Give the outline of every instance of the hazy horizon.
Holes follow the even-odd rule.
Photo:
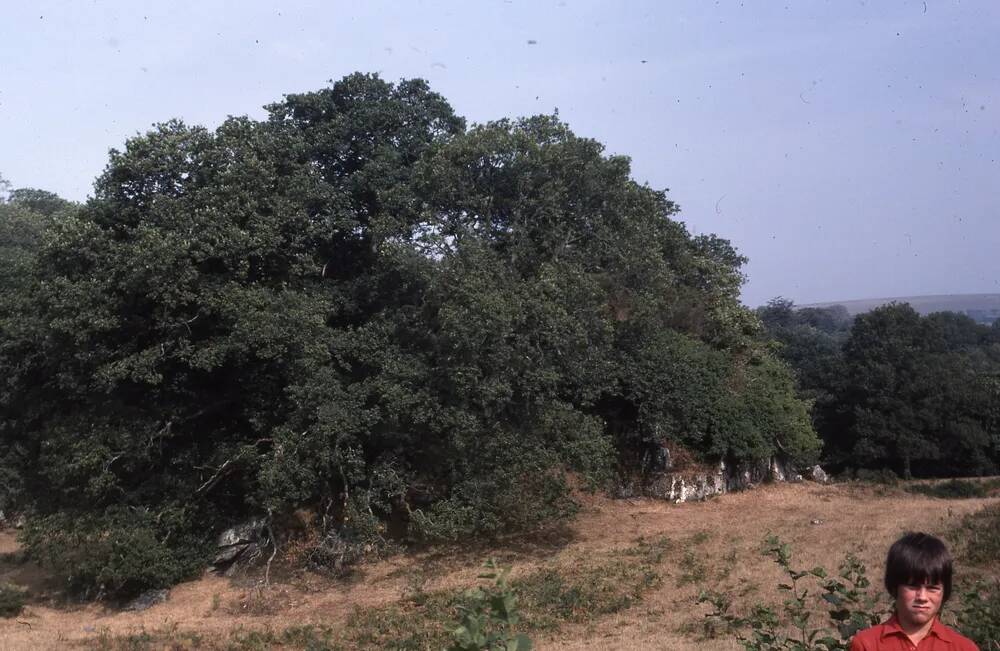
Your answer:
[[[835,306],[843,306],[851,316],[870,311],[879,306],[891,303],[907,303],[916,311],[923,315],[941,311],[957,312],[972,316],[978,320],[988,318],[994,320],[1000,317],[1000,292],[990,294],[958,294],[855,298],[812,303],[795,304],[795,308],[823,308]]]

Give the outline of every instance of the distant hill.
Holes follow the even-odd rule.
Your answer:
[[[819,308],[843,305],[851,316],[871,311],[877,307],[894,302],[910,304],[919,314],[926,315],[934,312],[947,311],[965,314],[981,323],[990,324],[1000,318],[1000,294],[956,294],[952,295],[932,295],[886,298],[860,299],[800,305],[796,308]]]

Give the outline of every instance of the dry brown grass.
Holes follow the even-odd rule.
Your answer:
[[[770,532],[793,546],[795,566],[810,567],[819,564],[833,569],[848,551],[857,554],[877,576],[886,547],[904,530],[926,530],[945,535],[962,516],[1000,499],[942,500],[913,495],[901,491],[845,485],[822,486],[805,483],[765,486],[749,492],[726,495],[706,502],[678,505],[652,500],[618,501],[589,497],[581,514],[566,531],[500,548],[451,549],[402,555],[365,566],[350,580],[338,581],[311,574],[288,575],[263,596],[254,593],[247,583],[209,575],[173,588],[168,601],[141,613],[120,613],[97,605],[60,605],[53,597],[44,573],[16,561],[13,534],[0,531],[0,579],[29,585],[37,596],[20,617],[0,621],[0,649],[59,649],[83,646],[103,633],[114,636],[157,630],[195,631],[208,638],[225,636],[235,628],[282,630],[292,625],[342,626],[353,613],[391,605],[418,588],[428,592],[474,585],[482,562],[492,555],[513,566],[515,579],[539,568],[563,568],[567,573],[589,558],[600,558],[635,544],[636,539],[655,540],[666,536],[675,544],[661,567],[661,581],[633,608],[594,621],[565,625],[555,633],[535,636],[537,648],[567,650],[738,650],[730,640],[700,640],[696,634],[706,608],[694,604],[702,587],[722,587],[743,593],[747,602],[775,602],[779,568],[760,555],[761,541]]]

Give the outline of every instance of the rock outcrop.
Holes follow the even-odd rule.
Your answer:
[[[661,472],[652,473],[643,479],[636,479],[625,482],[619,486],[618,496],[624,498],[644,496],[668,500],[678,503],[701,500],[728,492],[746,490],[766,481],[801,481],[804,477],[776,456],[765,463],[744,463],[731,468],[722,460],[715,468],[694,467],[683,470],[671,468]],[[809,471],[809,477],[820,483],[830,481],[828,476],[817,464]]]
[[[258,517],[225,530],[218,536],[216,544],[218,550],[212,564],[213,568],[217,571],[229,573],[235,568],[240,561],[251,561],[260,556],[264,547],[268,544],[267,531],[267,519]]]
[[[811,476],[814,481],[821,483],[826,483],[829,481],[829,477],[827,473],[818,465],[814,465],[811,470]]]
[[[160,589],[156,590],[150,590],[141,594],[141,595],[129,603],[125,608],[126,611],[139,612],[143,611],[157,604],[165,602],[167,600],[169,592],[167,589]]]

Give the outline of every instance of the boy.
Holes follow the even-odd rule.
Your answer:
[[[945,545],[940,539],[925,533],[908,533],[895,542],[888,552],[885,573],[885,586],[895,603],[895,613],[888,621],[859,632],[852,641],[849,651],[978,651],[977,646],[970,640],[940,622],[939,615],[941,608],[951,595],[953,560]]]

